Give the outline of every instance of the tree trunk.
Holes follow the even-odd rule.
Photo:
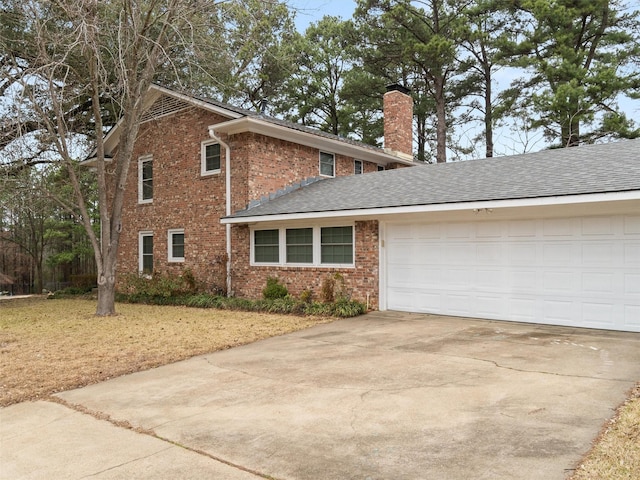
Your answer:
[[[485,114],[484,119],[485,123],[486,157],[488,158],[493,157],[494,151],[493,128],[493,111],[492,102],[491,67],[485,62],[484,74],[485,82],[485,93],[484,97],[485,103]]]
[[[434,80],[436,115],[436,143],[436,159],[437,163],[446,163],[446,158],[447,129],[446,122],[446,103],[444,85],[444,77],[438,75]]]
[[[115,275],[112,268],[112,273],[109,275],[102,275],[98,277],[98,298],[96,316],[112,316],[117,315],[115,308]]]

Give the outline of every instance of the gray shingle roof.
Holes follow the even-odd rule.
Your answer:
[[[640,139],[603,144],[542,151],[529,154],[470,161],[420,166],[367,174],[333,178],[314,183],[249,209],[237,212],[233,218],[301,213],[322,212],[483,201],[533,198],[627,191],[640,191]]]

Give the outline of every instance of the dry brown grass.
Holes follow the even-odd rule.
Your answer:
[[[570,480],[635,480],[640,479],[640,384],[632,392],[627,400],[618,410],[611,422],[606,425],[594,447],[576,470]]]
[[[25,299],[0,299],[0,406],[46,397],[50,394],[98,382],[124,374],[147,369],[203,354],[306,328],[333,319],[177,307],[121,304],[117,306],[119,316],[102,318],[94,317],[96,302],[91,300],[47,300],[41,297],[32,297]]]

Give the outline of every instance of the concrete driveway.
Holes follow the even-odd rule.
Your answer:
[[[390,312],[377,312],[142,372],[58,395],[64,404],[48,402],[23,403],[0,410],[0,466],[2,478],[91,478],[348,479],[564,479],[589,449],[594,438],[640,376],[640,334],[608,332]]]

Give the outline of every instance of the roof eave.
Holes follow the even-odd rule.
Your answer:
[[[412,160],[388,153],[381,149],[375,149],[351,144],[339,139],[333,139],[275,124],[256,117],[244,117],[217,124],[209,127],[219,133],[230,135],[247,132],[256,133],[322,150],[326,150],[330,153],[348,156],[361,160],[369,161],[378,164],[396,163],[406,165],[416,165]]]
[[[353,217],[381,217],[392,215],[419,213],[485,210],[494,209],[554,206],[609,202],[634,201],[640,201],[640,190],[629,191],[557,196],[498,200],[488,200],[468,202],[458,202],[422,205],[414,205],[331,211],[305,212],[285,214],[247,216],[239,217],[224,217],[219,221],[223,224],[239,225],[270,222],[295,221],[305,219],[319,219]]]

